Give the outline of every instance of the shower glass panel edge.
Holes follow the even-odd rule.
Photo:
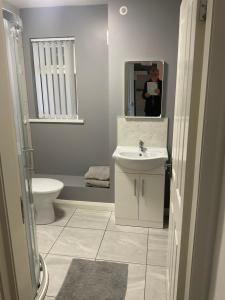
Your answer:
[[[12,104],[14,116],[17,144],[17,151],[20,170],[20,175],[22,198],[22,203],[24,215],[24,221],[26,233],[30,268],[34,299],[37,295],[37,299],[43,299],[48,281],[46,267],[39,255],[37,241],[34,208],[32,193],[32,161],[28,130],[25,120],[24,99],[26,99],[25,90],[24,74],[22,40],[21,33],[22,27],[20,18],[16,15],[6,10],[3,10],[4,24],[7,48],[8,63],[9,67],[10,82],[13,102]],[[38,297],[40,285],[42,289],[42,297]],[[40,276],[40,271],[41,263],[43,272],[42,276]],[[40,283],[40,279],[45,280],[45,283]]]

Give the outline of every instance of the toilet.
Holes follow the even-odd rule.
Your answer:
[[[55,221],[55,214],[53,205],[53,201],[58,197],[61,190],[63,189],[64,185],[61,181],[55,179],[45,178],[33,178],[32,181],[32,189],[33,197],[36,213],[36,224],[40,225],[41,224],[47,224],[51,223]]]

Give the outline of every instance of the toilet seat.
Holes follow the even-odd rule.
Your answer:
[[[56,192],[62,189],[64,185],[61,181],[55,179],[45,178],[32,178],[32,192],[35,193],[41,194],[48,193]]]

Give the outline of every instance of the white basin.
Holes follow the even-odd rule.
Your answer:
[[[140,170],[145,171],[153,169],[162,167],[165,163],[168,158],[168,153],[166,148],[150,147],[145,148],[145,152],[140,152],[139,147],[127,146],[117,146],[117,147],[113,154],[113,157],[117,162],[119,164],[123,167],[134,170]]]

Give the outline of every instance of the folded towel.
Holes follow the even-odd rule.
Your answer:
[[[110,168],[107,166],[93,166],[89,168],[88,172],[84,175],[85,179],[91,179],[104,180],[109,180],[110,174]]]
[[[86,181],[86,185],[90,187],[98,187],[105,188],[109,188],[110,184],[109,181],[103,180],[87,179]]]

